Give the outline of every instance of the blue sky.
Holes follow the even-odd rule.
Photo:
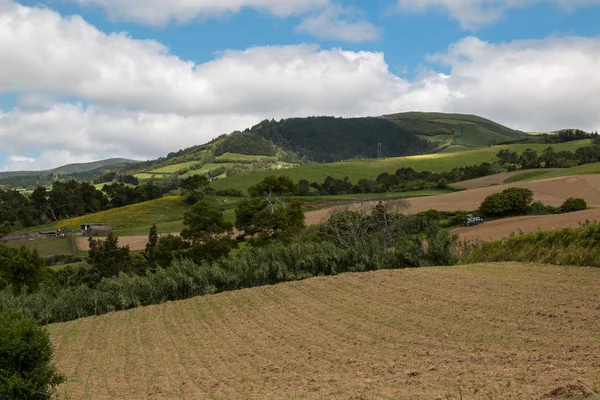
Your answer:
[[[0,91],[0,169],[35,169],[108,157],[152,158],[247,126],[265,118],[316,115],[361,116],[413,110],[476,113],[517,129],[541,131],[572,127],[594,130],[600,128],[597,94],[600,89],[600,0],[353,0],[19,0],[0,0],[0,61],[4,68]]]

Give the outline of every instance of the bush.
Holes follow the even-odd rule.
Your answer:
[[[533,203],[532,203],[529,208],[527,214],[532,215],[544,215],[553,214],[554,208],[555,207],[551,207],[544,205],[541,201],[537,201]]]
[[[581,211],[587,209],[587,204],[585,200],[581,198],[569,198],[561,205],[559,209],[561,213],[566,213],[570,212]]]
[[[483,215],[491,217],[498,217],[516,215],[522,215],[526,213],[533,200],[533,193],[531,190],[523,188],[508,188],[501,192],[493,194],[487,197],[482,203],[479,210]]]
[[[587,224],[576,229],[570,228],[544,231],[514,236],[497,241],[484,243],[474,249],[460,261],[464,264],[483,262],[533,262],[558,265],[571,265],[595,267],[600,267],[600,224]]]
[[[39,327],[33,319],[17,313],[0,313],[0,399],[14,399],[45,400],[51,397],[51,390],[64,381],[64,377],[56,371],[51,362],[53,352],[51,343],[48,334],[43,328]]]

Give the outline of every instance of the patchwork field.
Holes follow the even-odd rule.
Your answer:
[[[49,326],[59,369],[69,377],[59,389],[60,399],[242,399],[246,398],[367,399],[375,398],[398,399],[538,399],[589,398],[589,390],[600,391],[600,310],[600,269],[516,264],[491,264],[340,275],[207,296]]]
[[[277,173],[291,177],[295,182],[304,179],[321,182],[328,176],[339,178],[349,177],[351,181],[355,182],[362,178],[374,179],[383,172],[394,173],[401,167],[411,167],[417,171],[443,172],[452,170],[453,168],[479,164],[492,161],[500,150],[508,149],[519,154],[529,148],[533,149],[540,153],[549,146],[545,144],[518,144],[516,145],[505,145],[479,148],[457,152],[443,153],[406,157],[358,160],[293,168],[282,170]],[[217,189],[234,188],[245,190],[249,187],[258,183],[268,175],[272,175],[274,171],[265,171],[246,175],[237,175],[213,182],[213,186]],[[590,140],[581,140],[552,146],[556,152],[564,150],[574,151],[578,148],[589,144]]]
[[[454,211],[458,210],[467,211],[476,210],[488,195],[499,192],[510,187],[521,187],[531,189],[534,193],[534,201],[541,201],[547,205],[558,206],[569,197],[580,197],[585,199],[589,207],[600,207],[600,175],[583,175],[579,176],[572,176],[536,181],[482,187],[443,195],[412,199],[408,200],[409,207],[405,212],[416,213],[433,209],[441,211]],[[326,219],[337,207],[330,208],[306,213],[307,224],[316,224]]]

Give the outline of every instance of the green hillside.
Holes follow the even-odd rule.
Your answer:
[[[298,167],[275,172],[276,174],[288,176],[296,181],[304,179],[321,182],[328,176],[341,179],[347,176],[354,182],[362,178],[371,179],[384,172],[393,173],[401,167],[411,167],[417,171],[442,172],[469,165],[476,165],[494,160],[499,151],[505,149],[517,152],[519,154],[529,148],[533,149],[540,153],[549,146],[546,144],[516,144],[477,148],[453,153],[442,153],[404,157],[373,159],[347,161],[335,163]],[[269,175],[275,174],[273,171],[264,171],[246,175],[234,176],[213,182],[213,187],[217,189],[234,188],[245,190],[249,187],[256,184]],[[590,140],[582,140],[552,146],[557,152],[563,150],[574,151],[578,148],[589,144]]]
[[[300,158],[320,163],[326,163],[359,158],[374,158],[378,156],[378,143],[382,143],[382,155],[389,157],[420,154],[430,151],[433,147],[428,141],[418,137],[414,132],[385,119],[379,118],[344,118],[322,117],[284,119],[278,122],[274,120],[266,120],[253,127],[248,134],[254,134],[266,139],[288,152],[296,153]]]
[[[600,163],[591,163],[569,168],[562,169],[557,171],[533,171],[508,178],[504,183],[512,183],[520,181],[526,181],[537,180],[569,176],[581,175],[596,174],[600,174]]]
[[[120,158],[112,158],[103,160],[85,163],[70,164],[49,170],[37,171],[14,171],[0,172],[0,178],[31,176],[44,176],[58,174],[69,174],[80,173],[102,169],[116,165],[120,167],[129,164],[137,163],[138,161]]]
[[[487,119],[473,115],[434,113],[411,112],[386,115],[382,118],[393,122],[404,129],[414,133],[425,139],[435,142],[438,146],[437,151],[449,150],[454,151],[464,148],[471,148],[520,139],[528,136],[526,133],[514,130]]]

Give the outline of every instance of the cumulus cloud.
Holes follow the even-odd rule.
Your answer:
[[[600,4],[600,0],[397,0],[400,9],[404,11],[421,12],[440,8],[446,10],[450,16],[460,22],[463,28],[473,30],[497,20],[503,16],[508,9],[515,8],[523,8],[537,3],[550,2],[555,4],[563,9],[568,11],[578,7]]]
[[[20,168],[34,169],[54,167],[64,163],[118,156],[140,159],[154,158],[188,146],[203,143],[221,134],[248,127],[264,119],[316,115],[363,116],[405,111],[438,111],[472,113],[493,119],[516,129],[541,131],[570,127],[592,130],[600,129],[600,95],[600,38],[551,38],[533,41],[518,41],[497,45],[470,36],[454,44],[447,51],[429,56],[430,69],[409,81],[391,73],[382,53],[323,49],[316,45],[276,46],[223,51],[210,62],[196,64],[177,58],[158,42],[136,40],[124,34],[104,34],[78,17],[65,18],[50,10],[12,5],[0,12],[0,64],[0,93],[20,92],[21,98],[13,109],[0,111],[0,143],[5,154],[35,157],[35,162],[18,162]],[[80,102],[60,102],[59,98],[77,98]],[[446,75],[436,71],[440,65],[447,67]]]
[[[379,30],[371,23],[362,19],[363,15],[351,7],[345,7],[337,0],[174,0],[170,1],[158,0],[68,0],[86,6],[92,5],[102,7],[112,19],[129,21],[154,26],[165,25],[173,21],[177,23],[187,23],[198,18],[208,18],[230,13],[236,13],[245,8],[249,8],[265,12],[278,17],[300,16],[303,20],[295,31],[311,34],[319,38],[331,39],[354,42],[373,40],[379,37]]]
[[[367,21],[361,19],[362,16],[360,12],[351,8],[344,8],[338,5],[333,5],[326,8],[319,13],[303,20],[296,28],[296,32],[304,32],[319,38],[328,39],[337,39],[348,42],[361,42],[374,40],[379,38],[381,33],[379,28]]]
[[[173,21],[180,23],[185,23],[200,17],[208,17],[220,15],[226,13],[236,13],[245,8],[257,9],[281,17],[303,14],[329,5],[332,0],[172,0],[168,1],[162,0],[68,0],[83,5],[98,6],[106,10],[109,16],[114,19],[136,22],[151,25],[163,25]]]

